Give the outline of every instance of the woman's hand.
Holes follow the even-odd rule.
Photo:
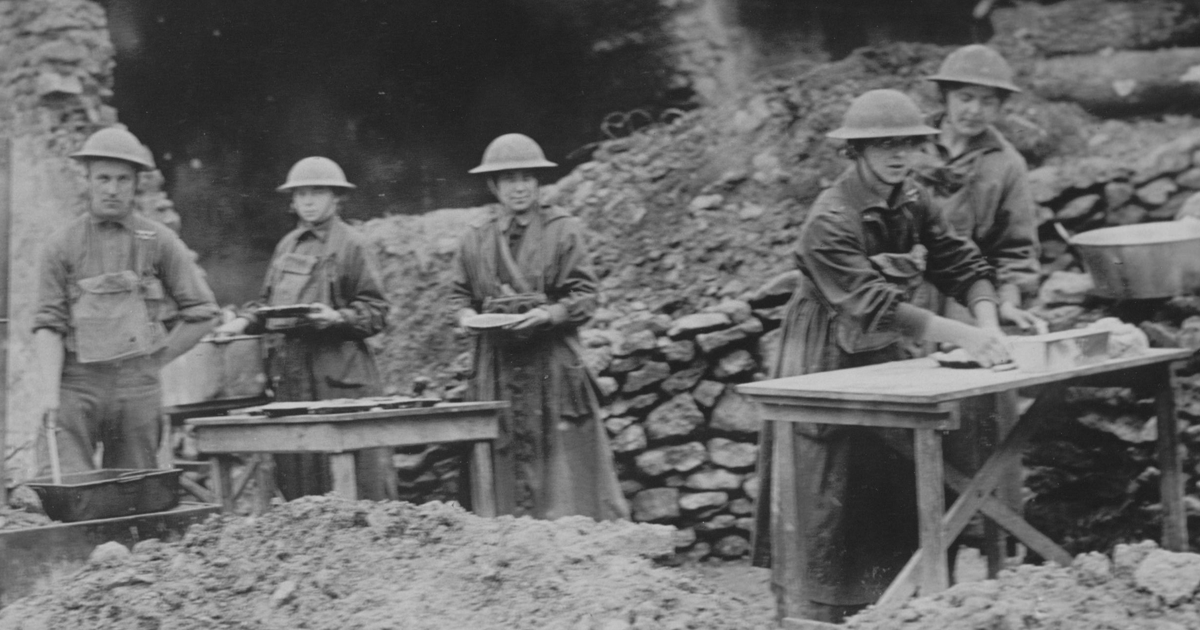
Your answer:
[[[1007,342],[1003,333],[998,330],[990,328],[978,328],[964,324],[962,329],[955,336],[960,338],[954,342],[985,368],[1011,361]]]
[[[547,326],[551,323],[551,317],[549,312],[541,308],[534,308],[524,314],[524,319],[516,322],[506,327],[509,330],[516,332],[528,332],[542,327]]]
[[[238,317],[215,328],[211,333],[217,336],[234,336],[243,334],[249,324],[249,320],[243,317]]]
[[[340,311],[334,309],[328,305],[323,303],[314,303],[310,305],[312,310],[303,317],[317,329],[324,329],[337,324],[344,322],[345,318]]]
[[[1046,322],[1028,311],[1021,309],[1015,305],[1010,303],[1002,303],[999,308],[999,316],[1001,320],[1017,325],[1022,330],[1026,331],[1031,329],[1040,334],[1045,334],[1048,330],[1048,326]]]

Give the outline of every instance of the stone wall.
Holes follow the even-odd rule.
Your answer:
[[[36,380],[31,328],[39,245],[45,236],[83,209],[82,171],[67,158],[95,128],[115,122],[115,111],[102,103],[110,95],[112,56],[103,8],[90,0],[0,0],[0,133],[13,139],[11,267],[11,298],[6,456],[6,468],[11,478],[23,478],[32,464],[32,446],[38,425],[39,389]]]

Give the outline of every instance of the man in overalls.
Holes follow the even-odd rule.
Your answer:
[[[345,193],[354,188],[336,163],[324,157],[307,157],[294,164],[279,192],[291,193],[291,207],[300,219],[298,227],[278,242],[258,301],[246,305],[234,320],[217,328],[218,334],[270,333],[268,367],[276,401],[311,401],[374,396],[382,394],[381,379],[366,339],[383,331],[389,309],[372,253],[366,240],[342,221],[337,213]],[[328,492],[331,488],[326,457],[311,455],[275,455],[276,479],[283,496],[290,500],[302,495]],[[398,499],[397,480],[391,463],[393,449],[381,448],[360,451],[356,456],[359,497],[376,500]],[[258,311],[264,306],[289,306],[308,305],[309,311],[294,319],[263,318]]]
[[[597,288],[585,248],[581,221],[560,209],[541,205],[535,169],[553,167],[534,140],[519,134],[507,134],[494,140],[485,150],[482,164],[469,172],[487,175],[489,188],[499,201],[468,228],[461,241],[453,293],[461,325],[479,312],[520,314],[522,318],[505,329],[481,333],[476,346],[472,394],[475,400],[510,400],[512,410],[502,415],[501,435],[496,443],[497,502],[499,511],[549,519],[578,514],[598,519],[628,518],[628,509],[620,490],[607,437],[599,416],[599,404],[593,380],[583,362],[577,328],[591,317],[597,306]]]
[[[51,236],[43,248],[39,282],[39,300],[34,322],[35,344],[43,380],[47,418],[57,418],[58,453],[63,473],[92,470],[97,445],[103,443],[103,468],[157,469],[156,453],[160,437],[161,393],[159,369],[194,345],[213,327],[218,310],[212,293],[186,247],[171,230],[134,212],[139,172],[153,166],[149,152],[129,131],[113,126],[94,133],[73,157],[86,164],[89,199],[88,212]],[[176,325],[168,334],[162,322],[165,301],[171,299],[177,306]]]

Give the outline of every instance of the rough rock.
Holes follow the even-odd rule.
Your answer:
[[[731,299],[725,299],[715,305],[706,309],[706,312],[716,312],[726,314],[734,325],[741,324],[750,319],[752,315],[752,307],[746,302],[741,300]]]
[[[601,376],[596,378],[596,383],[601,395],[607,397],[612,395],[618,391],[620,386],[615,378],[608,376]],[[600,373],[593,369],[592,374]]]
[[[654,449],[643,452],[634,459],[638,468],[643,474],[654,477],[673,471],[680,472],[686,472],[696,469],[708,460],[708,455],[703,445],[698,442],[691,442],[685,444]]]
[[[688,547],[695,543],[697,539],[696,531],[692,528],[682,528],[675,531],[673,538],[676,549],[683,549]]]
[[[744,477],[721,468],[701,471],[692,474],[687,478],[686,487],[690,489],[701,490],[735,490],[740,487]]]
[[[110,541],[101,544],[94,548],[88,558],[88,563],[103,566],[114,566],[124,563],[130,559],[131,555],[130,550],[120,543],[114,541]]]
[[[1133,197],[1135,190],[1133,186],[1127,182],[1119,181],[1113,181],[1106,184],[1104,188],[1104,196],[1106,208],[1117,208],[1122,206],[1129,202]]]
[[[1055,213],[1055,219],[1062,221],[1069,221],[1083,217],[1091,213],[1096,207],[1101,197],[1097,194],[1086,194],[1075,198],[1065,204],[1060,210]]]
[[[1179,186],[1173,179],[1164,177],[1152,181],[1139,188],[1136,193],[1136,198],[1143,203],[1153,206],[1163,205],[1171,195],[1178,190]]]
[[[657,338],[654,333],[648,330],[642,330],[626,335],[620,344],[614,348],[613,353],[615,357],[625,357],[640,351],[647,351],[655,349],[657,345]]]
[[[1138,586],[1157,595],[1169,606],[1175,606],[1191,598],[1200,586],[1200,554],[1192,553],[1179,553],[1155,548],[1144,558],[1134,573],[1134,577]]]
[[[659,350],[667,361],[674,363],[687,363],[693,360],[696,355],[696,347],[694,342],[690,340],[677,340],[673,341],[666,337],[658,339]]]
[[[662,389],[670,394],[677,394],[692,389],[700,380],[704,375],[707,370],[707,365],[702,364],[690,367],[673,374],[663,382]]]
[[[756,433],[761,429],[762,421],[758,408],[750,399],[734,391],[727,391],[720,398],[712,412],[711,428],[715,430],[727,431],[737,433]]]
[[[800,282],[801,274],[798,270],[791,270],[779,274],[770,279],[762,285],[749,297],[748,302],[755,308],[768,308],[783,305],[789,300]]]
[[[1080,574],[1080,582],[1086,586],[1095,586],[1108,581],[1112,576],[1112,563],[1108,557],[1100,553],[1092,552],[1093,553],[1082,554],[1076,557],[1072,565]]]
[[[760,481],[759,477],[756,473],[747,477],[743,484],[742,489],[749,498],[753,500],[757,500],[759,495]]]
[[[673,339],[695,336],[695,335],[727,327],[732,323],[729,317],[723,313],[713,313],[698,313],[684,316],[676,320],[671,328],[667,331],[667,335]]]
[[[616,357],[612,360],[607,368],[607,372],[611,374],[624,374],[635,370],[645,364],[648,359],[644,356],[639,355],[633,356]]]
[[[736,517],[731,514],[719,514],[703,522],[699,523],[696,527],[697,531],[703,533],[709,533],[733,528],[736,522]]]
[[[625,394],[633,394],[655,385],[667,379],[671,374],[670,367],[665,363],[652,361],[646,363],[642,367],[627,374],[622,390]]]
[[[753,370],[756,366],[755,362],[751,354],[746,350],[742,349],[738,349],[720,358],[716,366],[713,370],[713,376],[719,379],[729,379]]]
[[[694,493],[684,493],[678,498],[679,507],[687,511],[695,511],[707,508],[712,508],[721,506],[728,502],[728,494],[724,492],[698,492]]]
[[[632,424],[619,431],[610,441],[610,448],[616,453],[624,453],[635,452],[646,448],[647,444],[647,438],[645,430],[640,424]]]
[[[727,559],[732,559],[739,558],[749,553],[750,547],[749,543],[744,537],[737,535],[729,535],[722,538],[715,543],[712,550],[715,555]]]
[[[754,504],[750,499],[743,497],[731,501],[728,508],[732,514],[739,515],[748,515],[754,513]]]
[[[756,444],[735,441],[724,438],[718,437],[711,439],[708,443],[708,450],[710,457],[714,464],[728,468],[747,468],[753,466],[757,461],[758,448]]]
[[[746,318],[739,324],[731,328],[710,333],[701,334],[696,337],[696,343],[705,354],[710,354],[762,332],[763,328],[761,321],[751,316],[747,307]]]
[[[675,436],[686,436],[704,423],[704,415],[697,407],[692,397],[688,393],[677,395],[653,410],[648,417],[645,423],[648,436],[652,439],[658,439]]]
[[[717,399],[725,389],[725,384],[716,381],[704,380],[699,383],[695,388],[692,393],[694,400],[701,405],[707,408],[713,407]]]
[[[673,488],[652,488],[641,491],[635,495],[631,503],[632,519],[639,522],[648,522],[669,519],[679,516],[680,500],[680,490]]]

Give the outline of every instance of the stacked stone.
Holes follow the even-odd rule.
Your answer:
[[[601,412],[611,439],[623,490],[630,502],[633,520],[674,525],[679,529],[677,545],[682,553],[697,560],[709,555],[732,559],[747,554],[758,487],[757,465],[760,418],[754,405],[734,390],[735,384],[763,378],[777,342],[780,310],[793,288],[789,280],[781,280],[745,300],[729,299],[696,313],[675,317],[649,311],[644,305],[633,303],[624,313],[603,308],[582,335],[589,365],[598,375],[607,400]]]
[[[1087,281],[1075,275],[1081,271],[1080,263],[1050,224],[1056,221],[1073,233],[1103,227],[1171,220],[1186,206],[1196,205],[1200,211],[1200,130],[1191,130],[1147,152],[1135,161],[1114,157],[1089,157],[1037,168],[1029,172],[1034,201],[1038,204],[1038,220],[1041,225],[1043,274],[1053,281],[1051,292],[1061,283],[1076,284]]]

